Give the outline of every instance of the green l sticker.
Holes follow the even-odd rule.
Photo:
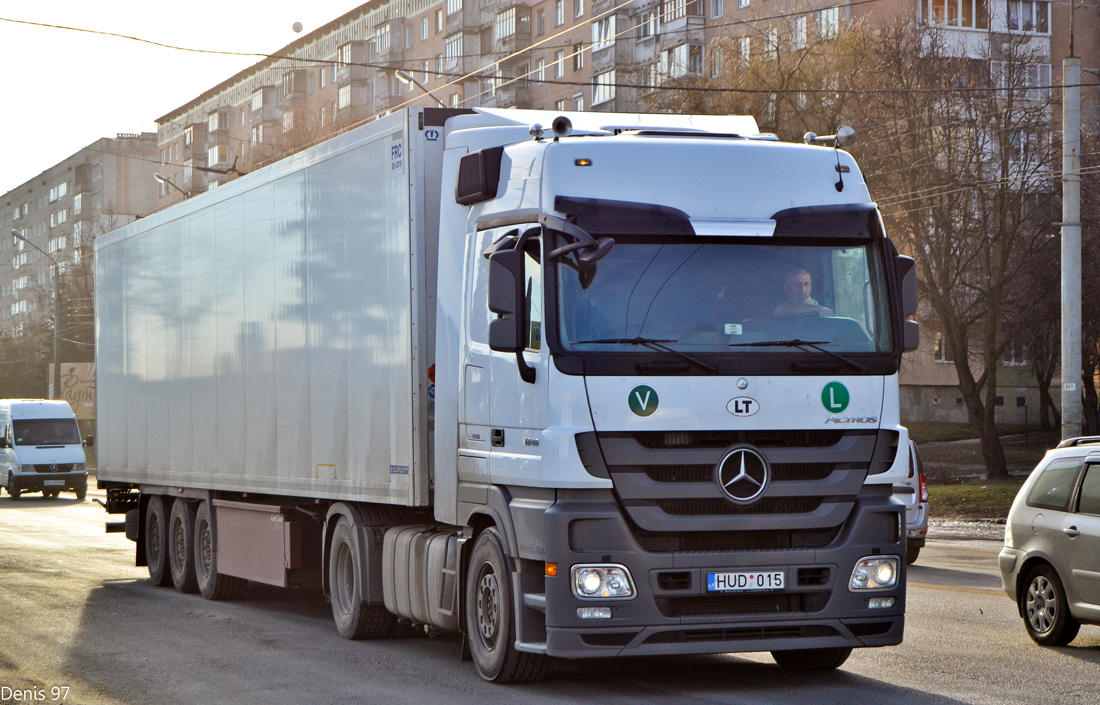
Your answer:
[[[659,404],[659,400],[658,395],[655,390],[648,386],[644,385],[640,385],[631,390],[628,400],[629,406],[632,412],[639,416],[645,417],[653,414],[656,410]]]
[[[843,384],[834,381],[827,384],[822,391],[821,398],[823,404],[827,411],[831,413],[836,413],[843,412],[849,404],[850,398],[848,390]]]

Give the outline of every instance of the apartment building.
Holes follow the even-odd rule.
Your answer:
[[[53,287],[51,262],[45,255],[10,233],[14,229],[58,261],[63,276],[67,268],[84,263],[91,255],[91,241],[99,235],[156,210],[156,183],[148,176],[156,167],[157,141],[155,133],[139,133],[100,139],[0,197],[0,312],[0,335],[19,335],[38,308],[51,305]]]

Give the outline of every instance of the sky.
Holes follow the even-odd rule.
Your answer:
[[[55,0],[42,4],[0,0],[0,74],[4,88],[0,106],[0,194],[6,193],[102,137],[114,137],[117,133],[156,132],[155,120],[254,63],[262,57],[222,56],[181,51],[121,38],[10,22],[15,20],[115,33],[175,46],[224,52],[273,53],[295,40],[294,22],[303,24],[302,36],[362,4],[366,0],[312,0],[302,3],[231,0],[192,0],[182,3],[117,0],[106,2]]]

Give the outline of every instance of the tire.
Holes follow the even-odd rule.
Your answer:
[[[907,542],[906,553],[906,565],[913,565],[918,559],[922,546],[917,542]]]
[[[194,544],[194,509],[183,497],[177,497],[173,504],[168,523],[169,566],[173,584],[180,593],[195,593],[198,589],[195,571]]]
[[[1025,582],[1025,589],[1021,595],[1021,611],[1028,634],[1033,641],[1044,646],[1064,646],[1074,640],[1080,628],[1080,623],[1070,614],[1064,587],[1055,570],[1049,564],[1040,564],[1030,571]]]
[[[363,601],[363,592],[361,562],[354,538],[355,526],[346,518],[341,518],[335,526],[328,558],[328,581],[332,611],[338,632],[345,638],[351,640],[380,638],[389,635],[395,620],[394,615],[387,611],[383,604],[371,604]]]
[[[852,651],[852,647],[834,647],[830,648],[774,651],[770,652],[781,669],[796,671],[812,671],[833,670],[839,668],[848,658]]]
[[[22,491],[18,488],[15,485],[14,477],[9,473],[6,489],[13,500],[17,500],[21,498]]]
[[[470,558],[465,585],[465,630],[472,658],[479,673],[485,680],[498,683],[517,683],[538,681],[545,677],[548,661],[545,655],[518,651],[515,647],[516,635],[511,577],[500,536],[495,528],[487,528],[477,538]]]
[[[212,514],[209,502],[203,500],[196,511],[194,526],[194,571],[199,592],[207,599],[216,601],[236,599],[240,596],[247,582],[244,579],[219,573],[217,568],[216,535],[212,519]]]
[[[87,493],[87,483],[80,485],[75,489],[75,495],[77,500],[85,500]]]
[[[151,581],[155,586],[165,587],[172,584],[172,577],[169,565],[168,526],[168,513],[166,509],[164,498],[160,496],[151,496],[146,508],[144,535],[146,560]]]

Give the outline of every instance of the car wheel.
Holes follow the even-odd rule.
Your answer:
[[[918,559],[921,549],[920,543],[911,541],[907,543],[906,554],[906,565],[913,565]]]
[[[545,655],[518,651],[515,647],[516,638],[511,576],[507,566],[501,539],[495,528],[488,528],[479,535],[472,551],[466,578],[466,634],[472,658],[480,675],[486,680],[499,683],[534,682],[542,679],[546,674],[547,660]]]
[[[87,484],[85,483],[76,487],[75,491],[75,495],[77,500],[85,500],[87,493]]]
[[[1049,564],[1042,564],[1032,569],[1025,582],[1026,588],[1022,597],[1022,613],[1027,631],[1032,640],[1041,645],[1048,646],[1063,646],[1071,642],[1076,636],[1081,625],[1069,612],[1068,603],[1063,585],[1055,570]]]
[[[852,652],[852,647],[834,647],[832,648],[771,651],[772,655],[779,667],[786,670],[809,671],[832,670],[838,668],[845,662]]]

